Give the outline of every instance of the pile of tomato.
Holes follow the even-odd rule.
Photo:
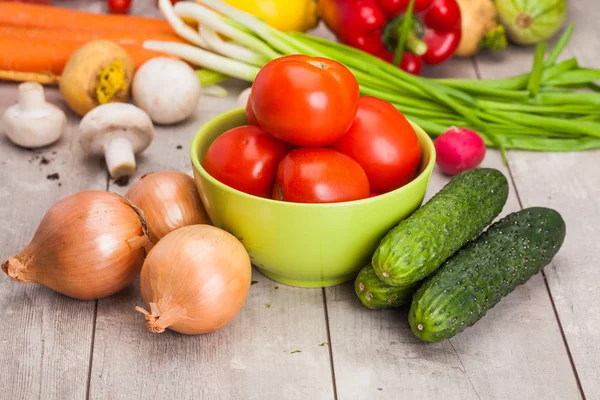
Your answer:
[[[229,186],[249,194],[284,201],[306,203],[326,203],[358,200],[385,193],[409,183],[416,175],[421,156],[421,147],[415,131],[400,111],[389,103],[374,97],[360,95],[357,80],[345,66],[332,60],[301,55],[291,55],[271,61],[260,70],[253,84],[246,108],[247,125],[232,129],[222,134],[211,144],[203,161],[204,169],[216,179]]]

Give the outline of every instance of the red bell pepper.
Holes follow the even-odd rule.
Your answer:
[[[321,18],[341,42],[365,51],[389,62],[393,62],[404,16],[411,0],[319,0],[319,7]],[[461,19],[460,10],[456,0],[415,0],[410,28],[400,66],[405,71],[419,75],[424,62],[428,64],[439,64],[450,58],[457,48],[461,38]]]

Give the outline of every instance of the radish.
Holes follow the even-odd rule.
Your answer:
[[[485,155],[486,149],[484,141],[480,135],[473,131],[465,128],[456,127],[452,127],[437,138],[434,143],[437,155],[437,165],[445,174],[453,176],[467,170],[475,168],[480,165]]]

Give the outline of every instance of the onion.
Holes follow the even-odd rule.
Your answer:
[[[495,4],[497,9],[499,22],[505,27],[507,36],[511,42],[521,45],[530,45],[545,41],[550,38],[558,31],[565,21],[567,13],[567,0],[528,0],[524,1],[504,0],[496,0]]]
[[[114,193],[99,191],[84,191],[69,196],[54,204],[43,218],[29,245],[19,254],[3,262],[2,269],[12,280],[23,282],[37,282],[67,296],[83,300],[97,299],[114,294],[128,286],[136,277],[143,263],[147,248],[152,247],[143,214],[125,198]]]
[[[150,173],[143,176],[128,192],[125,197],[142,210],[145,216],[152,241],[156,243],[169,232],[181,227],[197,224],[210,224],[210,220],[206,213],[197,190],[194,180],[188,175],[182,172],[174,171],[163,171],[165,172]]]
[[[139,306],[135,309],[145,314],[146,325],[151,332],[162,333],[166,328],[185,334],[199,334],[213,332],[228,324],[238,313],[245,302],[251,283],[251,265],[249,256],[241,242],[228,232],[210,225],[193,225],[178,229],[168,234],[150,251],[142,267],[140,285],[143,301],[149,307],[150,313]]]

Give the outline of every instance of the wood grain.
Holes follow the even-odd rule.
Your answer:
[[[479,322],[454,338],[437,344],[424,344],[411,333],[407,318],[407,306],[397,310],[376,311],[368,310],[361,305],[350,284],[327,289],[327,305],[329,317],[335,374],[339,399],[401,398],[422,399],[440,398],[452,399],[575,399],[578,395],[577,387],[545,287],[541,276],[537,275],[504,299]],[[428,190],[427,199],[439,190],[449,179],[435,169]],[[508,174],[497,151],[488,151],[482,166],[497,168]],[[501,216],[519,209],[515,189],[511,186],[509,198]]]
[[[253,279],[258,282],[251,287],[249,296],[241,312],[231,324],[210,335],[186,336],[168,331],[162,334],[152,334],[145,329],[143,316],[134,310],[135,305],[143,305],[137,285],[114,297],[99,302],[92,368],[90,398],[128,399],[132,398],[207,399],[331,399],[334,395],[327,344],[327,334],[322,291],[287,287],[273,282],[254,270]],[[123,193],[146,172],[168,169],[190,170],[189,145],[196,131],[202,124],[224,111],[236,107],[236,96],[247,84],[230,81],[226,86],[230,93],[228,98],[203,98],[193,118],[173,127],[157,127],[155,141],[139,161],[139,169],[127,187],[119,187],[112,182],[109,189]]]
[[[583,392],[588,399],[600,399],[600,381],[598,370],[600,355],[600,297],[597,284],[600,280],[598,234],[600,221],[600,150],[580,153],[553,153],[511,152],[509,162],[523,207],[538,205],[554,208],[562,214],[567,226],[567,235],[564,245],[552,263],[544,269],[549,286]],[[561,58],[576,57],[582,67],[600,68],[600,42],[592,39],[600,34],[598,20],[600,9],[596,0],[569,1],[569,22],[576,22],[575,32]],[[479,57],[478,62],[481,77],[499,76],[501,72],[496,60],[490,57]],[[511,56],[510,61],[526,70],[531,63],[531,54],[523,50]]]
[[[75,300],[65,297],[37,284],[13,282],[2,272],[0,278],[0,317],[2,324],[0,331],[0,398],[15,399],[81,399],[85,397],[88,375],[95,303]],[[0,261],[19,252],[29,243],[43,215],[58,200],[77,191],[89,189],[104,190],[106,186],[106,174],[103,162],[89,158],[83,153],[77,140],[77,118],[67,111],[56,89],[47,89],[47,100],[63,108],[69,114],[69,123],[64,136],[56,143],[35,152],[14,146],[4,134],[0,134]],[[0,83],[0,114],[17,100],[17,84]]]

